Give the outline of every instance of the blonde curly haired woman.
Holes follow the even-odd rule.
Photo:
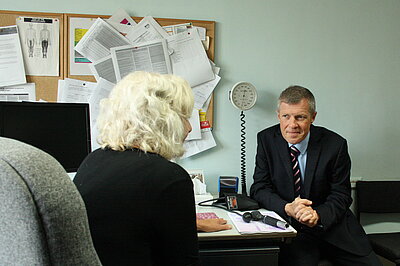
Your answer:
[[[101,100],[100,111],[97,121],[99,134],[98,141],[101,147],[90,154],[83,162],[77,172],[74,181],[83,198],[87,208],[89,223],[94,244],[103,265],[198,265],[198,250],[195,209],[192,182],[187,172],[178,165],[169,160],[184,154],[183,141],[191,129],[188,119],[191,115],[194,102],[191,88],[185,80],[176,76],[142,72],[135,72],[128,75],[114,87],[108,98]]]

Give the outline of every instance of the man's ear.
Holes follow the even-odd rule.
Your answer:
[[[316,117],[317,113],[316,111],[312,116],[311,123],[313,123]]]

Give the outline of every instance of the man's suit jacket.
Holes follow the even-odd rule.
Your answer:
[[[311,228],[301,225],[296,222],[292,223],[298,231],[311,234],[334,245],[357,255],[367,255],[372,251],[365,233],[363,229],[349,208],[352,201],[351,195],[350,174],[351,162],[348,152],[346,140],[337,134],[325,128],[311,125],[309,141],[307,151],[307,157],[302,194],[302,198],[310,199],[313,203],[312,207],[318,212],[320,217],[319,226]],[[285,213],[284,206],[294,200],[294,190],[293,175],[289,152],[288,144],[282,135],[278,124],[259,132],[257,136],[258,141],[254,179],[250,192],[252,198],[258,201],[262,207],[276,212],[290,223],[292,219]]]

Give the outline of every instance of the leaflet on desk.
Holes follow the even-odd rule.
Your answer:
[[[244,222],[242,217],[237,214],[233,213],[228,213],[229,217],[239,233],[242,234],[257,234],[284,232],[296,232],[296,230],[291,226],[288,227],[290,228],[283,229],[272,226],[265,224],[260,221],[252,221],[249,223]],[[279,219],[283,221],[283,220],[279,215],[272,211],[264,210],[260,210],[260,212],[264,215],[272,216],[273,217]]]

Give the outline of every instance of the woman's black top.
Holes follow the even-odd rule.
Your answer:
[[[108,149],[98,149],[93,152],[83,161],[76,174],[74,181],[84,200],[88,215],[89,223],[94,245],[102,263],[106,265],[196,265],[198,261],[198,250],[194,196],[192,182],[187,172],[178,165],[156,154],[143,152],[137,149],[122,151],[115,151]]]

